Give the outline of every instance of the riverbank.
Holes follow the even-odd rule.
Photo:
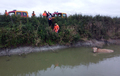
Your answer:
[[[110,40],[104,41],[106,40],[98,40],[100,41],[93,39],[95,40],[92,40],[80,41],[74,44],[68,45],[58,45],[60,44],[51,46],[48,45],[40,47],[35,47],[29,46],[19,47],[10,49],[10,48],[5,49],[1,49],[0,52],[0,56],[4,56],[8,55],[6,56],[15,55],[19,55],[26,54],[34,52],[38,52],[49,51],[53,51],[53,52],[58,49],[60,49],[72,47],[78,47],[85,46],[92,47],[96,46],[99,47],[103,47],[105,45],[115,44],[116,45],[120,45],[120,39],[114,40],[108,39]]]

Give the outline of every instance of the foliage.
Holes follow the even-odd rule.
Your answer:
[[[52,28],[50,27],[49,27],[47,18],[41,16],[41,15],[38,17],[32,17],[26,18],[18,16],[13,15],[11,16],[0,15],[0,48],[7,47],[12,47],[10,46],[16,47],[14,46],[29,45],[34,45],[38,46],[41,45],[46,45],[63,44],[70,44],[78,41],[85,38],[86,39],[99,39],[120,38],[120,18],[115,17],[113,18],[107,16],[103,16],[97,15],[93,17],[94,16],[83,15],[79,14],[75,14],[70,16],[66,18],[64,18],[56,17],[56,18],[52,20]],[[53,29],[54,25],[54,23],[58,23],[60,29],[58,33],[56,33],[51,29]]]

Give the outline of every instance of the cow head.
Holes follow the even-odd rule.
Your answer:
[[[93,52],[96,53],[98,49],[97,47],[93,47]]]

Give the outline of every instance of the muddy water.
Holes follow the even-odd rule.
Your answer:
[[[91,47],[87,47],[71,48],[64,49],[58,50],[54,52],[50,51],[49,52],[45,52],[31,53],[27,55],[23,55],[21,56],[15,55],[10,57],[6,56],[0,57],[0,76],[120,76],[120,49],[119,45],[109,45],[111,46],[106,46],[103,48],[107,48],[115,50],[115,52],[114,53],[106,54],[96,54],[92,53],[92,51]]]

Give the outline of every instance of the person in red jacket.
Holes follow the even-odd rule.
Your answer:
[[[33,10],[32,16],[34,17],[35,16],[35,12]]]
[[[5,11],[5,15],[8,16],[8,13],[6,9]]]
[[[44,13],[42,15],[45,17],[47,17],[47,12],[45,10]]]
[[[57,34],[59,30],[59,26],[56,22],[53,30],[53,32],[54,30]]]

